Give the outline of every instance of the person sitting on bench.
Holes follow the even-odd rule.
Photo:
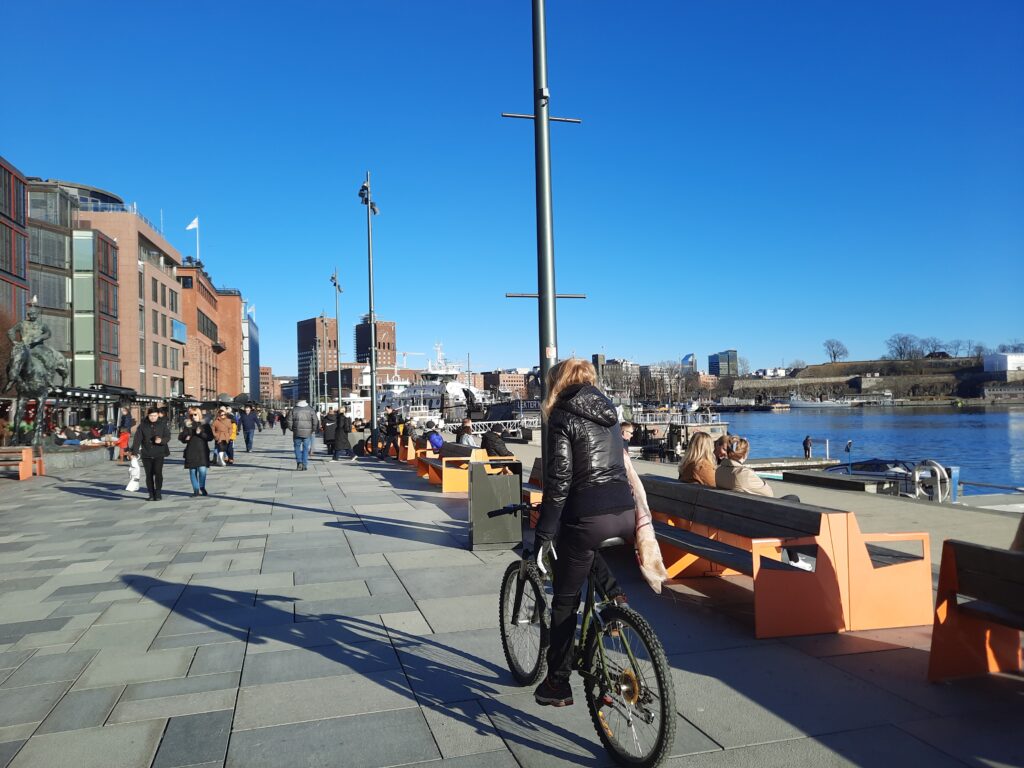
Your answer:
[[[728,446],[727,458],[720,464],[715,474],[717,488],[770,497],[774,497],[774,493],[769,485],[752,470],[744,464],[749,452],[749,441],[742,437],[733,437]]]
[[[489,456],[514,456],[513,452],[508,449],[502,437],[504,429],[501,424],[496,422],[491,426],[490,430],[483,435],[481,448],[484,448]]]
[[[688,483],[695,483],[712,488],[716,487],[716,464],[714,452],[714,446],[711,436],[705,432],[696,432],[689,442],[684,456],[680,464],[678,473],[680,481]]]

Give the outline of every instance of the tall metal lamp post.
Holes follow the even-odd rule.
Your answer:
[[[336,331],[336,355],[337,395],[338,409],[339,417],[342,409],[341,398],[341,371],[340,348],[340,328],[339,301],[340,295],[343,291],[339,283],[337,267],[331,277],[331,282],[335,289],[335,309]]]
[[[368,170],[366,178],[359,191],[359,196],[367,211],[368,282],[369,292],[370,353],[370,366],[371,438],[374,453],[378,450],[379,433],[377,419],[377,389],[376,366],[376,334],[374,300],[373,256],[372,233],[372,216],[379,214],[379,209],[372,199],[370,184],[370,174]]]

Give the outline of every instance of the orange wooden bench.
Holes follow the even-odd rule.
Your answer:
[[[863,534],[854,514],[790,501],[708,488],[659,477],[645,476],[643,480],[667,570],[672,577],[717,576],[743,574],[754,578],[755,636],[774,637],[927,624],[931,612],[931,568],[927,533]],[[921,556],[876,548],[879,542],[916,541],[921,547]],[[803,555],[798,563],[793,562],[790,553]]]
[[[41,450],[30,446],[0,447],[0,466],[16,467],[19,481],[30,479],[35,474],[39,476],[45,476],[45,466]],[[35,457],[37,450],[39,455]]]
[[[469,476],[469,464],[475,462],[487,462],[488,472],[493,474],[501,471],[501,464],[518,462],[517,457],[490,457],[483,448],[473,448],[455,443],[444,443],[435,457],[419,456],[417,462],[417,471],[420,477],[426,477],[431,484],[440,485],[443,493],[456,492],[468,492]]]
[[[932,682],[996,672],[1021,672],[1022,666],[1021,632],[1024,628],[1024,553],[978,545],[956,540],[946,540],[943,544],[929,661],[928,677]]]

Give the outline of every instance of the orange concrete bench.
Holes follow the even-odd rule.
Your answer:
[[[753,577],[756,637],[773,637],[921,625],[931,618],[931,570],[928,533],[863,534],[854,514],[791,501],[708,488],[659,477],[645,476],[643,480],[667,570],[672,577],[717,576],[742,574]],[[914,541],[922,548],[920,557],[891,550],[876,551],[877,543]],[[791,563],[790,552],[805,555],[799,564]]]
[[[29,446],[0,447],[0,466],[16,467],[19,481],[30,479],[34,473],[39,476],[45,476],[45,465],[40,449],[38,457],[34,455],[38,449]]]
[[[1005,550],[954,540],[945,540],[943,547],[935,609],[928,675],[932,682],[996,672],[1020,672],[1022,668],[1021,632],[1024,628],[1024,552]]]
[[[540,504],[543,498],[543,481],[544,475],[542,458],[538,457],[534,462],[527,482],[522,485],[521,496],[522,503],[534,505]],[[539,509],[531,509],[530,516],[530,527],[536,527],[539,516]]]

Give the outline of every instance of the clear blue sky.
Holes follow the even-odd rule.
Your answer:
[[[829,2],[548,0],[551,113],[584,118],[583,126],[552,125],[557,288],[589,295],[588,301],[559,302],[559,344],[561,355],[599,352],[649,363],[694,351],[705,368],[707,353],[734,347],[757,368],[798,358],[820,362],[824,338],[843,339],[854,360],[878,356],[893,332],[1000,343],[1024,334],[1024,2]],[[195,249],[187,222],[202,217],[202,255],[218,285],[237,287],[257,306],[263,361],[280,373],[295,372],[295,320],[334,310],[329,275],[338,264],[344,287],[342,325],[349,329],[366,309],[365,219],[355,192],[368,169],[382,213],[374,220],[378,315],[398,322],[399,349],[426,353],[440,340],[451,358],[473,357],[473,369],[531,365],[537,360],[535,302],[504,299],[504,292],[536,290],[532,125],[499,118],[500,111],[532,111],[530,5],[528,1],[232,2],[37,2],[7,3],[4,24],[8,83],[0,109],[0,152],[29,175],[79,180],[115,191],[157,221],[162,208],[167,238],[186,255]]]

